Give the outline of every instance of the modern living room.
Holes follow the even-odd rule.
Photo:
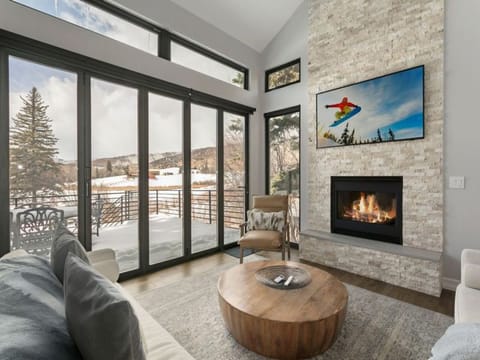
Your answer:
[[[476,27],[480,4],[473,0],[370,1],[316,0],[263,1],[123,0],[0,0],[0,359],[406,359],[480,359],[480,247],[476,235],[479,172],[475,120],[470,111],[476,102],[480,31]]]

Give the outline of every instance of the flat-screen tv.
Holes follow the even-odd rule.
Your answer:
[[[317,148],[333,147],[397,141],[424,138],[424,65],[411,68],[342,87],[318,93],[316,97],[316,122]]]

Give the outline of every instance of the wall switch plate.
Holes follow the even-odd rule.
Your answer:
[[[465,177],[463,176],[450,176],[449,179],[449,188],[452,189],[464,189],[465,187]]]

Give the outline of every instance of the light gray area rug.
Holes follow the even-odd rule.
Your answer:
[[[349,293],[349,301],[346,319],[341,333],[335,344],[325,353],[315,359],[355,360],[386,359],[396,360],[411,359],[429,359],[431,348],[453,322],[453,318],[387,297],[350,285],[346,285]],[[225,328],[219,309],[216,286],[219,275],[237,263],[223,265],[206,272],[194,275],[172,284],[140,294],[136,298],[152,316],[174,336],[181,345],[198,360],[265,359],[261,356],[246,349],[237,343]],[[249,261],[264,259],[256,255],[251,255],[245,259]]]

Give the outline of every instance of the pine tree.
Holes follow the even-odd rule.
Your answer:
[[[10,181],[12,193],[17,196],[32,197],[32,203],[37,204],[37,197],[40,193],[61,192],[60,179],[60,164],[54,160],[59,151],[56,147],[58,139],[54,136],[51,125],[52,121],[47,114],[48,105],[46,105],[37,89],[33,87],[27,95],[21,98],[23,105],[13,119],[13,126],[10,130]]]
[[[241,87],[243,87],[244,83],[244,74],[240,72],[238,72],[235,77],[231,81],[233,84],[238,85]]]
[[[349,144],[348,143],[349,138],[349,134],[348,123],[347,123],[341,136],[339,140],[339,143],[345,145]]]
[[[377,130],[377,140],[378,142],[382,142],[383,140],[381,136],[380,130],[378,128]]]
[[[389,127],[389,132],[388,130],[389,135],[389,139],[390,141],[394,141],[395,139],[395,137],[393,132]]]
[[[348,139],[348,144],[354,144],[355,140],[355,129],[353,129]]]
[[[107,176],[111,176],[112,174],[113,169],[112,164],[110,160],[107,160],[106,171],[107,169]]]

